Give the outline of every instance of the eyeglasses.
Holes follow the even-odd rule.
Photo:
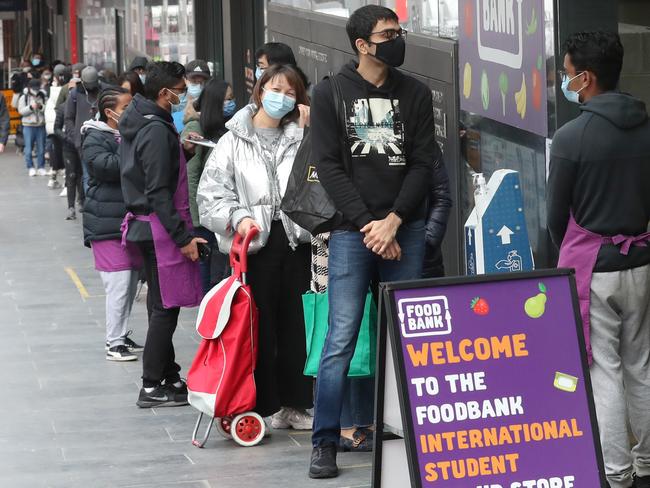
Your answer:
[[[560,80],[564,81],[566,79],[570,78],[571,80],[576,78],[584,73],[585,71],[576,72],[576,74],[571,78],[568,72],[564,69],[558,69],[557,71],[557,75],[558,75]]]
[[[406,39],[408,31],[405,29],[401,28],[399,29],[387,29],[382,31],[372,32],[371,31],[370,35],[378,35],[382,36],[385,40],[393,40],[398,37],[402,37]]]

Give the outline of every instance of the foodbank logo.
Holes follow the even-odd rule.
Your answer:
[[[447,296],[432,296],[430,297],[424,297],[400,299],[398,302],[398,316],[403,337],[420,337],[452,334],[452,316],[449,307]]]
[[[307,181],[310,182],[316,183],[320,183],[317,171],[315,166],[311,165],[309,165],[307,171]]]

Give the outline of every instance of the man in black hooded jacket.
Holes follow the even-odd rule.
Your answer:
[[[173,198],[177,188],[180,159],[180,148],[178,134],[174,128],[171,111],[178,106],[182,95],[186,90],[184,78],[185,71],[183,66],[175,62],[160,62],[149,65],[145,86],[145,98],[137,93],[120,119],[119,129],[123,139],[120,147],[121,159],[121,183],[127,210],[136,215],[146,216],[155,213],[166,231],[184,256],[195,262],[198,258],[197,244],[206,241],[192,236],[174,205]],[[156,254],[150,222],[131,220],[126,239],[137,244],[142,252],[148,289],[148,300],[149,324],[143,357],[143,384],[137,404],[141,407],[151,407],[187,404],[187,387],[180,377],[180,366],[176,363],[172,339],[177,323],[180,307],[165,308],[162,303]]]
[[[340,414],[349,366],[357,340],[367,292],[372,279],[377,273],[382,281],[396,281],[420,278],[425,250],[425,222],[433,168],[440,158],[440,150],[435,140],[432,93],[425,85],[397,69],[404,61],[406,32],[400,27],[397,15],[385,6],[369,5],[357,10],[351,15],[346,27],[350,42],[360,59],[345,66],[335,78],[340,85],[345,108],[346,140],[341,139],[341,121],[337,119],[333,94],[327,79],[314,88],[311,112],[312,155],[321,182],[345,220],[331,235],[329,251],[329,332],[324,346],[317,378],[314,423],[312,439],[313,448],[309,476],[313,478],[337,477],[336,451],[340,438]],[[351,168],[346,168],[344,151],[351,154]],[[365,428],[360,434],[367,439],[373,434]]]
[[[580,104],[581,114],[558,130],[553,139],[547,195],[548,227],[553,241],[560,249],[560,266],[575,268],[581,303],[590,303],[583,320],[590,330],[586,338],[594,355],[590,371],[607,478],[612,488],[650,488],[650,249],[646,233],[650,216],[650,123],[645,105],[642,101],[616,90],[623,61],[623,47],[617,33],[588,32],[572,35],[566,43],[562,87],[567,100]],[[631,451],[627,424],[632,428],[637,443]]]

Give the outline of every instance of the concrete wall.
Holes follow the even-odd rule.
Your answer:
[[[628,92],[644,100],[650,109],[650,27],[626,24],[619,24],[619,33],[625,48],[625,54],[624,63],[620,86],[622,91]]]

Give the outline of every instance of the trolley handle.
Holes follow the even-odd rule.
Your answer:
[[[230,255],[230,262],[231,266],[235,271],[237,273],[245,274],[247,271],[247,260],[248,250],[251,242],[259,233],[259,229],[256,227],[251,227],[245,238],[242,238],[240,234],[236,231],[231,248]]]

